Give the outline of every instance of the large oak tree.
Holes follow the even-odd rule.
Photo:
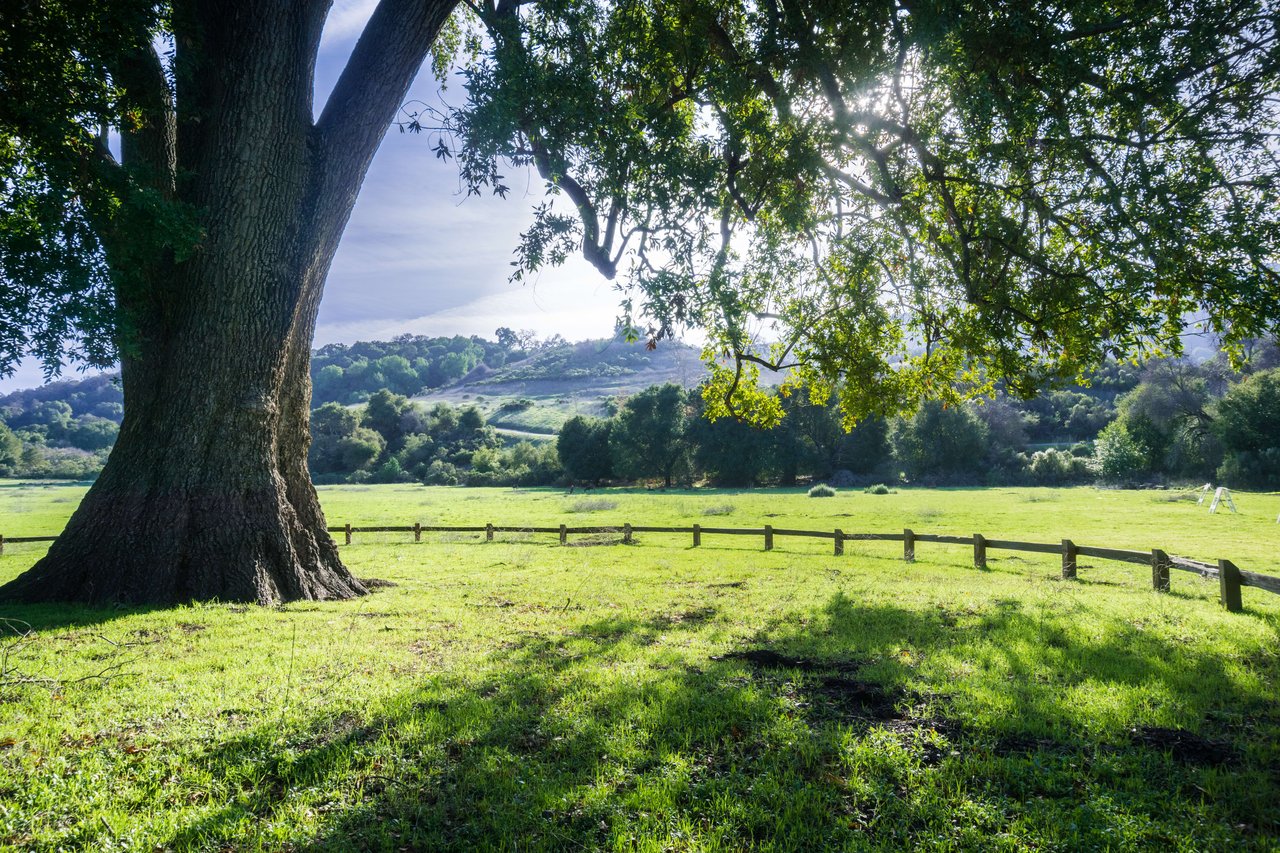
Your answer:
[[[577,252],[633,290],[625,309],[657,340],[684,323],[710,330],[713,379],[708,412],[776,419],[772,397],[751,392],[758,366],[792,366],[791,379],[817,398],[835,391],[849,419],[979,392],[998,379],[1017,391],[1068,378],[1111,354],[1177,347],[1188,317],[1200,316],[1231,345],[1275,327],[1280,310],[1277,276],[1277,12],[1262,0],[997,2],[993,0],[536,0],[474,0],[460,46],[469,99],[460,110],[418,116],[408,128],[429,133],[440,156],[456,155],[469,188],[505,193],[508,168],[535,167],[552,193],[517,246],[516,278]],[[299,0],[151,3],[15,0],[0,15],[0,148],[5,206],[0,234],[0,364],[30,350],[56,362],[70,338],[87,359],[122,361],[126,419],[109,464],[46,559],[2,592],[29,599],[164,601],[208,597],[265,601],[358,594],[360,586],[340,564],[306,473],[308,349],[324,277],[369,160],[454,3],[382,0],[319,120],[312,120],[311,77],[327,3]],[[152,48],[160,31],[173,35],[170,66]],[[104,141],[111,128],[123,139],[118,163]]]
[[[5,191],[0,263],[5,285],[0,361],[11,362],[24,348],[56,360],[66,340],[79,338],[94,361],[120,360],[126,414],[105,468],[44,560],[2,589],[2,595],[30,600],[161,602],[214,598],[255,601],[349,597],[364,590],[339,559],[307,472],[310,346],[325,277],[370,161],[453,7],[455,0],[385,0],[379,4],[318,119],[313,119],[313,72],[329,3],[312,0],[146,3],[19,0],[0,12],[0,149]],[[155,50],[162,32],[173,37],[170,65]],[[108,147],[108,129],[120,133],[120,159]]]

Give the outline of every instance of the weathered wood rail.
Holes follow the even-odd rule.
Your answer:
[[[773,550],[775,536],[832,539],[834,556],[844,555],[844,543],[851,541],[886,541],[904,543],[904,561],[913,562],[917,543],[964,545],[973,547],[975,568],[987,568],[986,554],[990,549],[1061,555],[1063,579],[1077,579],[1078,559],[1083,556],[1151,567],[1153,589],[1161,593],[1170,591],[1169,571],[1173,569],[1199,574],[1205,579],[1219,579],[1221,603],[1233,613],[1243,609],[1240,590],[1247,586],[1280,595],[1280,577],[1242,570],[1229,560],[1219,560],[1216,564],[1168,555],[1162,550],[1141,551],[1082,545],[1066,539],[1056,544],[985,538],[981,533],[965,536],[919,533],[907,528],[901,533],[871,533],[774,528],[770,525],[748,528],[708,527],[697,524],[687,526],[623,525],[592,526],[448,526],[415,524],[411,526],[331,526],[328,531],[344,533],[345,544],[351,544],[353,534],[370,532],[412,532],[418,542],[423,532],[484,533],[487,541],[492,541],[495,533],[557,534],[561,544],[567,544],[569,535],[622,535],[623,543],[632,543],[634,533],[691,534],[693,547],[701,547],[703,535],[762,536],[765,550]]]
[[[770,525],[748,528],[707,527],[696,524],[689,526],[616,525],[596,526],[442,525],[356,525],[349,524],[328,526],[329,533],[343,533],[345,544],[350,545],[355,533],[414,533],[414,541],[421,541],[422,533],[484,533],[486,541],[493,541],[496,533],[541,534],[558,534],[560,544],[567,544],[569,535],[621,535],[624,543],[633,543],[635,533],[680,534],[691,535],[693,547],[701,547],[703,535],[747,536],[762,537],[764,550],[773,550],[776,536],[831,539],[835,556],[843,555],[845,542],[854,541],[903,542],[903,559],[909,563],[914,561],[918,543],[929,543],[972,546],[974,567],[987,568],[987,551],[1000,550],[1062,555],[1061,572],[1064,579],[1077,579],[1079,557],[1089,557],[1151,567],[1152,587],[1158,592],[1168,592],[1170,588],[1170,569],[1198,574],[1203,578],[1219,580],[1219,600],[1228,611],[1237,612],[1243,609],[1241,590],[1247,586],[1280,595],[1280,577],[1240,569],[1232,561],[1223,559],[1213,563],[1167,554],[1163,550],[1139,551],[1083,545],[1064,538],[1059,544],[985,538],[981,533],[966,536],[920,533],[907,529],[900,533],[872,533],[775,528]],[[0,555],[6,544],[53,542],[58,536],[30,536],[8,537],[0,535]]]

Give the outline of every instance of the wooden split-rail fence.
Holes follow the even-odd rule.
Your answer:
[[[701,547],[703,535],[762,536],[764,550],[773,550],[776,537],[800,537],[832,540],[834,556],[843,556],[845,543],[851,541],[886,541],[903,543],[903,559],[909,563],[914,561],[918,543],[933,543],[972,546],[974,567],[986,569],[988,550],[1006,550],[1061,555],[1061,570],[1063,579],[1076,579],[1080,556],[1150,566],[1153,589],[1160,593],[1170,591],[1170,570],[1190,572],[1219,582],[1220,601],[1227,611],[1236,612],[1243,610],[1241,588],[1252,587],[1280,595],[1280,578],[1240,569],[1230,560],[1220,559],[1215,564],[1167,554],[1164,550],[1138,551],[1082,545],[1065,538],[1056,544],[990,539],[981,534],[962,536],[920,533],[907,528],[901,533],[848,533],[838,528],[831,531],[821,531],[778,528],[768,525],[757,528],[706,527],[696,524],[689,526],[652,526],[625,524],[609,526],[510,526],[487,524],[480,526],[414,525],[355,526],[348,524],[327,527],[329,533],[343,533],[345,544],[350,545],[355,533],[414,533],[414,542],[421,541],[422,533],[484,533],[486,541],[493,541],[496,533],[558,534],[560,545],[568,544],[569,535],[621,535],[622,543],[631,544],[636,533],[691,534],[693,547]],[[52,542],[57,536],[7,537],[0,535],[0,555],[6,543]]]

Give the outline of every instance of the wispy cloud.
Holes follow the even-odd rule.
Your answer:
[[[336,0],[325,24],[321,43],[322,49],[341,42],[355,39],[363,29],[379,0]]]

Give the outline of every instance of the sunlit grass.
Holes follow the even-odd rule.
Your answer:
[[[0,615],[32,625],[24,646],[9,638],[9,683],[0,695],[0,844],[18,848],[362,848],[721,849],[1102,848],[1273,849],[1280,838],[1280,598],[1245,589],[1245,614],[1223,613],[1213,584],[1176,572],[1171,595],[1155,594],[1142,567],[1083,560],[1078,582],[1059,581],[1057,557],[992,552],[989,571],[970,569],[967,548],[922,544],[908,566],[897,544],[850,542],[839,559],[822,540],[783,539],[767,554],[754,539],[706,537],[698,550],[681,535],[637,535],[635,546],[559,547],[554,536],[483,538],[360,533],[343,555],[357,575],[395,583],[357,601],[296,604],[274,609],[212,603],[157,611],[2,606]],[[733,506],[725,525],[946,532],[1164,549],[1197,557],[1229,556],[1248,568],[1275,571],[1277,496],[1239,495],[1240,516],[1208,516],[1191,501],[1156,501],[1154,493],[1080,490],[853,491],[819,502],[795,492],[600,492],[618,507],[590,513],[590,523],[705,524],[707,508]],[[582,524],[573,497],[556,491],[431,489],[389,486],[322,489],[331,522]],[[55,532],[74,503],[52,503],[72,490],[0,489],[0,533]],[[42,553],[42,545],[9,545],[0,561],[0,581],[18,574]]]

